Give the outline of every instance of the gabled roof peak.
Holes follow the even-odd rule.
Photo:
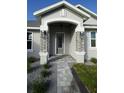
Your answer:
[[[43,8],[39,10],[34,12],[34,13],[32,14],[37,16],[41,11],[41,13],[46,10],[47,12],[47,10],[52,8],[55,7],[59,6],[63,4],[68,3],[67,1],[63,0],[61,1],[56,3],[49,6],[45,8]]]
[[[69,8],[70,8],[74,11],[87,18],[89,18],[91,16],[87,13],[86,13],[83,11],[79,9],[73,5],[68,2],[64,0],[62,1],[61,1],[52,5],[51,5],[47,7],[34,12],[33,14],[36,16],[38,16],[48,12],[57,8],[63,5],[64,5]]]
[[[83,10],[89,14],[90,14],[95,17],[97,17],[97,15],[95,13],[81,5],[82,4],[77,4],[76,7],[82,10]]]

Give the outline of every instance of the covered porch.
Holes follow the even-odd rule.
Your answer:
[[[44,64],[48,62],[48,58],[52,57],[53,56],[65,55],[69,55],[73,57],[78,63],[80,63],[84,62],[84,54],[85,56],[84,47],[84,29],[82,25],[79,25],[79,23],[76,23],[72,21],[66,21],[68,20],[63,21],[59,20],[60,21],[52,21],[48,22],[46,26],[42,26],[41,24],[41,47],[39,55],[40,53],[41,62],[39,63]]]
[[[76,42],[73,42],[75,37],[75,33],[73,32],[75,32],[76,24],[61,22],[54,22],[56,23],[51,23],[47,26],[49,26],[48,37],[48,42],[49,40],[48,47],[48,51],[49,57],[53,56],[62,55],[71,55],[73,49],[74,51],[75,47],[76,46],[74,46]]]

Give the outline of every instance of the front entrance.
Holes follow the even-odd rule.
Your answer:
[[[64,32],[56,32],[55,43],[55,51],[56,49],[55,53],[58,55],[59,54],[64,54],[64,41],[65,43],[64,38]]]
[[[49,56],[52,57],[50,56],[63,55],[69,55],[73,52],[71,51],[74,51],[73,45],[75,44],[74,37],[75,39],[74,34],[76,26],[76,25],[69,23],[61,22],[57,22],[55,23],[50,23],[49,26],[49,45],[48,43],[49,47],[48,46],[49,50],[48,48],[49,52]]]

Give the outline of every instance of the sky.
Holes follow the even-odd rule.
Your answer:
[[[63,0],[27,0],[27,20],[35,20],[35,16],[33,16],[33,12],[37,11],[38,10],[46,7],[53,4],[58,2]],[[65,0],[74,5],[79,4],[80,4],[87,8],[95,13],[97,13],[97,0]]]

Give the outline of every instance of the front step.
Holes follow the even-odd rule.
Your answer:
[[[58,56],[53,56],[49,58],[48,57],[48,62],[52,62],[62,58],[68,55],[56,55]]]

